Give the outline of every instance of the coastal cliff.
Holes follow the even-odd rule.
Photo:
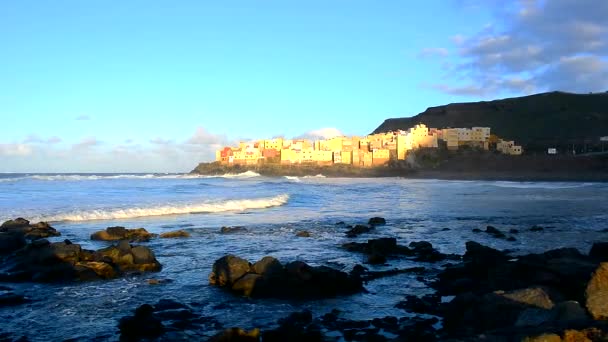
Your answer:
[[[423,123],[430,127],[468,127],[479,126],[492,128],[492,133],[512,139],[523,145],[525,151],[546,151],[546,147],[555,147],[561,150],[572,150],[573,145],[581,149],[600,144],[599,140],[600,136],[608,136],[608,93],[578,94],[559,92],[550,92],[521,97],[466,103],[455,103],[429,108],[420,114],[410,117],[387,119],[372,132],[377,133],[401,129],[405,130],[419,123]]]

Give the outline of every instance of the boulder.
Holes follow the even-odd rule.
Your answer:
[[[306,231],[298,231],[296,234],[297,237],[311,237],[311,236],[310,232]]]
[[[135,271],[148,272],[153,272],[160,271],[162,267],[160,263],[156,259],[154,253],[147,246],[132,246],[125,240],[116,245],[110,246],[96,251],[95,256],[96,261],[108,262],[108,261],[117,266],[121,272]]]
[[[0,255],[9,254],[19,249],[23,248],[26,244],[26,240],[23,234],[16,233],[12,232],[0,232]]]
[[[356,226],[352,228],[346,232],[347,237],[355,237],[361,234],[370,232],[373,228],[373,226],[361,225],[356,225]]]
[[[485,232],[492,235],[497,238],[505,238],[505,234],[496,228],[492,226],[487,226]]]
[[[369,219],[368,224],[371,225],[376,226],[380,225],[384,225],[386,224],[386,220],[384,218],[380,217],[373,217]]]
[[[189,233],[186,231],[182,230],[178,230],[178,231],[165,232],[165,233],[160,234],[160,238],[186,238],[190,237],[190,233]]]
[[[248,231],[245,227],[237,226],[232,227],[226,226],[222,227],[221,226],[220,233],[222,234],[226,234],[243,233]]]
[[[31,224],[28,220],[21,218],[17,218],[17,219],[4,222],[0,227],[0,232],[9,233],[13,233],[21,235],[25,238],[29,240],[33,240],[55,236],[59,236],[61,235],[56,229],[52,227],[46,222],[39,222],[35,224]]]
[[[135,315],[124,317],[120,319],[118,326],[121,336],[121,340],[135,340],[155,338],[161,336],[164,332],[164,327],[161,321],[153,315],[154,309],[150,304],[143,304],[135,310]]]
[[[92,234],[90,238],[93,240],[110,241],[114,241],[127,240],[131,242],[145,242],[156,236],[156,234],[149,233],[146,229],[142,228],[131,229],[127,229],[124,227],[118,226],[113,227],[109,227],[102,231],[98,231]]]
[[[341,294],[354,293],[362,290],[362,283],[360,278],[325,266],[313,267],[301,261],[296,261],[283,265],[273,257],[265,257],[252,265],[248,261],[232,255],[228,255],[216,260],[209,278],[210,284],[223,287],[242,295],[254,297],[275,297],[286,298],[309,297],[328,297]]]
[[[608,261],[608,242],[597,242],[592,245],[592,246],[589,253],[589,256],[600,261]]]
[[[246,331],[237,327],[233,328],[227,329],[215,335],[209,339],[209,342],[260,342],[260,329],[254,329],[250,331]]]
[[[7,306],[13,306],[23,304],[28,302],[29,300],[24,297],[23,295],[15,293],[14,291],[8,288],[1,288],[0,291],[0,308]]]
[[[231,287],[236,281],[250,271],[251,264],[246,260],[233,255],[227,255],[214,262],[212,271],[209,277],[209,282],[211,285]]]
[[[593,318],[597,320],[608,320],[608,263],[601,263],[592,276],[586,288],[585,294],[586,300],[586,308]]]

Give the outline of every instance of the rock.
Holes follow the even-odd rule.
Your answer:
[[[256,274],[262,275],[267,277],[271,277],[282,276],[284,271],[283,265],[276,258],[269,256],[265,256],[260,260],[255,263],[251,267],[251,271]]]
[[[492,235],[497,238],[505,238],[505,234],[496,228],[492,226],[487,226],[485,232]]]
[[[465,243],[466,247],[466,251],[463,257],[463,261],[471,263],[477,265],[491,265],[507,261],[509,258],[505,253],[489,247],[484,246],[476,242],[470,241]]]
[[[153,272],[160,271],[162,268],[161,264],[157,261],[153,252],[148,247],[142,246],[136,246],[132,247],[127,241],[121,241],[118,245],[112,246],[98,250],[95,254],[96,261],[108,262],[108,261],[118,266],[119,270],[122,272],[134,271],[149,272]]]
[[[11,290],[9,289],[3,289],[1,290],[0,291],[0,308],[2,307],[20,305],[28,302],[28,301],[23,295],[17,294]]]
[[[434,315],[438,315],[439,311],[440,303],[441,298],[436,295],[427,295],[422,297],[418,297],[413,295],[406,296],[406,300],[395,305],[395,307],[414,313],[427,314]]]
[[[540,226],[535,225],[529,229],[530,231],[534,232],[543,231],[544,229],[544,228]]]
[[[31,224],[28,220],[21,218],[17,218],[17,219],[4,222],[0,227],[0,232],[7,233],[12,233],[22,235],[26,239],[33,240],[55,236],[60,236],[61,234],[55,229],[45,222],[39,222],[35,224]]]
[[[589,256],[600,261],[608,261],[608,242],[595,242],[592,246],[589,253]]]
[[[526,337],[521,341],[524,342],[562,342],[562,340],[560,336],[556,334],[552,333],[546,333],[544,334],[543,334],[531,337]]]
[[[11,253],[22,248],[26,245],[26,240],[24,235],[19,233],[9,232],[0,232],[0,255],[3,255]]]
[[[121,339],[132,340],[137,340],[147,338],[155,338],[161,336],[164,332],[164,327],[161,321],[153,315],[154,309],[150,304],[144,304],[136,309],[134,316],[130,316],[121,318],[118,325],[121,335]]]
[[[386,258],[387,257],[382,254],[372,254],[368,256],[367,263],[370,264],[385,264],[387,260]]]
[[[301,261],[291,262],[283,266],[279,261],[271,257],[266,257],[251,266],[248,261],[232,255],[227,255],[217,260],[209,277],[210,284],[225,287],[234,292],[248,296],[261,297],[282,297],[286,298],[303,297],[324,297],[354,293],[362,290],[362,283],[359,277],[323,266],[312,267]]]
[[[236,281],[250,271],[250,263],[246,260],[233,255],[227,255],[215,261],[213,265],[213,269],[209,277],[209,282],[211,285],[231,287]]]
[[[346,232],[347,237],[355,237],[361,234],[370,232],[373,228],[373,226],[360,225],[356,225],[356,226]]]
[[[441,229],[441,231],[449,231],[452,229],[448,228],[445,228]]]
[[[178,230],[178,231],[165,232],[165,233],[160,234],[160,238],[187,238],[191,236],[187,231],[182,230]]]
[[[220,232],[222,234],[226,234],[243,233],[248,231],[245,227],[237,226],[233,227],[223,226],[225,227],[221,227]]]
[[[86,261],[84,262],[77,262],[74,267],[78,276],[78,280],[84,280],[107,279],[112,279],[118,277],[119,271],[109,264],[104,262]]]
[[[373,217],[369,219],[368,224],[369,225],[377,226],[380,225],[384,225],[386,224],[386,220],[384,218],[380,217]]]
[[[318,327],[312,323],[312,314],[308,309],[301,312],[295,312],[289,315],[288,317],[278,320],[279,327],[273,330],[265,331],[262,336],[264,342],[281,342],[285,341],[304,342],[308,342],[325,341]]]
[[[519,232],[519,230],[515,229],[510,229],[509,232],[511,234],[518,234]]]
[[[513,242],[518,240],[514,237],[512,236],[511,236],[507,238],[507,241]]]
[[[553,308],[554,304],[550,297],[544,289],[539,287],[535,287],[533,288],[529,288],[511,291],[508,292],[500,291],[494,293],[516,302],[544,309],[549,309]]]
[[[217,334],[210,339],[209,338],[209,342],[256,342],[260,341],[260,329],[254,329],[248,332],[242,329],[238,328],[231,328],[223,331]]]
[[[296,234],[297,237],[311,237],[311,234],[307,231],[298,231]]]
[[[156,236],[156,234],[152,234],[148,232],[143,228],[129,229],[119,226],[114,227],[109,227],[102,231],[98,231],[92,234],[90,238],[93,240],[112,241],[127,240],[131,242],[145,242]]]
[[[553,310],[555,313],[555,320],[561,322],[569,322],[584,321],[588,320],[588,316],[586,311],[578,302],[574,301],[565,301],[559,303],[554,306]]]
[[[608,319],[608,263],[601,263],[592,276],[588,284],[585,292],[586,300],[586,308],[593,318],[597,320],[604,320]]]
[[[471,230],[473,231],[471,232],[476,233],[481,233],[482,231],[481,229],[475,228]]]

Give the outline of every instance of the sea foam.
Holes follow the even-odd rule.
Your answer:
[[[286,204],[289,199],[289,195],[285,194],[281,194],[273,197],[232,200],[194,204],[172,205],[168,205],[149,207],[136,207],[117,209],[91,210],[68,212],[34,218],[31,221],[45,221],[49,222],[66,221],[107,220],[114,219],[126,219],[139,217],[154,216],[173,215],[199,213],[210,213],[236,211],[241,211],[253,209],[261,209],[280,206]]]

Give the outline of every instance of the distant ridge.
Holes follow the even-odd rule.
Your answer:
[[[578,94],[562,92],[548,92],[528,96],[488,101],[450,104],[436,107],[431,107],[416,116],[403,118],[393,118],[385,120],[373,133],[377,133],[400,129],[407,129],[419,123],[423,123],[430,127],[442,128],[449,127],[461,127],[488,126],[492,128],[492,133],[523,145],[526,150],[540,150],[550,146],[568,148],[573,144],[599,145],[599,137],[608,135],[608,93]]]

